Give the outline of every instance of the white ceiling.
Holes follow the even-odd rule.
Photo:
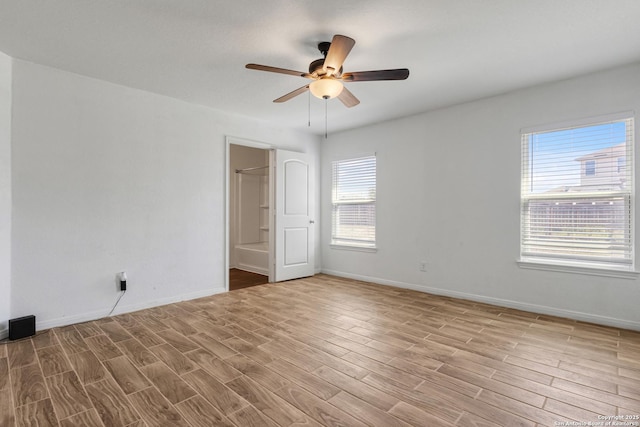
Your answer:
[[[272,100],[309,82],[299,77],[248,70],[243,67],[248,62],[306,71],[310,61],[322,57],[315,47],[319,41],[329,41],[336,32],[356,39],[356,44],[344,65],[345,72],[408,67],[412,73],[407,81],[354,82],[347,85],[362,103],[348,110],[337,100],[328,101],[329,132],[346,129],[510,91],[519,88],[640,61],[640,0],[225,0],[0,0],[0,51],[17,58],[247,116],[282,126],[320,134],[324,132],[324,100],[311,99],[311,129],[307,128],[308,98],[306,94],[283,104],[273,104]]]

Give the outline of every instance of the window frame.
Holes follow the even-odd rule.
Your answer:
[[[337,159],[331,162],[331,217],[330,240],[330,247],[334,249],[340,249],[367,252],[377,252],[377,195],[377,154],[374,153]],[[362,198],[361,200],[337,201],[337,184],[335,180],[336,174],[335,167],[342,163],[352,162],[365,159],[373,159],[375,176],[374,177],[374,198]],[[357,243],[345,237],[336,237],[335,222],[335,217],[336,207],[345,205],[360,206],[373,206],[374,220],[373,233],[374,239],[368,243]]]
[[[635,162],[634,153],[636,136],[635,131],[635,113],[631,111],[578,120],[521,129],[521,160],[520,231],[520,256],[517,262],[520,267],[525,268],[586,274],[591,275],[635,279],[639,276],[635,268],[635,222]],[[528,226],[526,208],[528,202],[535,200],[541,200],[564,199],[556,193],[546,196],[529,192],[531,182],[530,171],[528,166],[531,161],[527,136],[532,134],[559,131],[575,128],[595,126],[617,121],[629,121],[631,127],[625,141],[626,160],[623,169],[631,168],[629,173],[631,185],[627,193],[622,197],[627,197],[628,208],[630,213],[628,226],[630,243],[630,263],[599,262],[598,260],[586,260],[582,257],[560,256],[525,254],[525,230]],[[614,197],[614,191],[595,195],[591,194],[584,197]],[[569,201],[573,197],[567,196],[565,200]],[[619,169],[621,163],[617,160]]]

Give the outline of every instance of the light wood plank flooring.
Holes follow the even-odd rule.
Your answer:
[[[598,417],[640,415],[640,333],[600,326],[323,275],[311,278],[255,287],[85,323],[43,331],[30,339],[0,344],[0,426],[320,426],[505,426],[584,425],[601,421]]]

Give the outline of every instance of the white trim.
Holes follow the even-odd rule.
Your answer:
[[[0,331],[0,340],[4,340],[4,339],[8,338],[8,329],[3,329],[1,330]]]
[[[640,274],[638,271],[631,269],[617,269],[610,266],[604,266],[600,267],[596,266],[582,265],[578,263],[562,263],[543,260],[521,259],[516,261],[519,267],[529,269],[558,272],[579,274],[597,276],[618,278],[636,280]]]
[[[347,154],[335,155],[330,159],[330,163],[337,162],[335,161],[355,160],[363,158],[372,157],[376,157],[377,160],[377,152],[375,151],[372,152],[368,151],[367,152],[356,154],[350,154],[352,155]]]
[[[228,147],[229,144],[240,145],[249,147],[263,149],[268,150],[274,148],[273,145],[263,142],[246,139],[227,135],[225,138]]]
[[[557,130],[569,129],[569,128],[595,125],[612,121],[615,121],[627,119],[635,117],[635,110],[629,110],[616,113],[602,115],[563,121],[559,122],[537,125],[521,128],[520,133],[525,134],[543,132]]]
[[[509,300],[478,295],[421,285],[388,280],[374,277],[354,274],[339,271],[323,269],[321,273],[342,277],[389,286],[417,291],[437,295],[457,298],[504,307],[517,309],[529,312],[560,317],[567,318],[579,321],[632,330],[640,331],[640,322],[610,317],[534,304],[525,303]]]
[[[225,289],[219,287],[217,288],[181,295],[149,301],[143,303],[127,305],[117,307],[112,316],[133,312],[145,309],[169,304],[184,301],[205,297],[225,292]],[[41,322],[36,322],[36,330],[42,330],[100,319],[108,316],[110,310],[99,310],[97,311],[89,312],[67,317],[62,317]]]
[[[250,264],[238,263],[238,266],[234,268],[241,270],[257,274],[263,275],[268,277],[269,273],[268,268],[266,269],[259,266],[252,265]]]
[[[377,247],[369,247],[363,246],[349,245],[333,244],[333,243],[329,245],[331,249],[346,250],[364,252],[369,252],[374,253],[378,251]]]

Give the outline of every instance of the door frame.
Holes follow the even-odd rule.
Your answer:
[[[225,138],[225,165],[224,172],[225,176],[224,180],[225,184],[225,209],[224,213],[225,233],[224,245],[225,245],[224,275],[225,291],[229,292],[229,263],[230,255],[229,251],[230,223],[230,149],[230,145],[238,145],[266,150],[269,150],[270,168],[273,168],[272,161],[274,146],[267,143],[226,135]],[[269,187],[269,196],[270,200],[269,217],[269,281],[273,281],[273,232],[273,215],[272,215],[274,191],[273,184],[275,178],[270,172]]]

